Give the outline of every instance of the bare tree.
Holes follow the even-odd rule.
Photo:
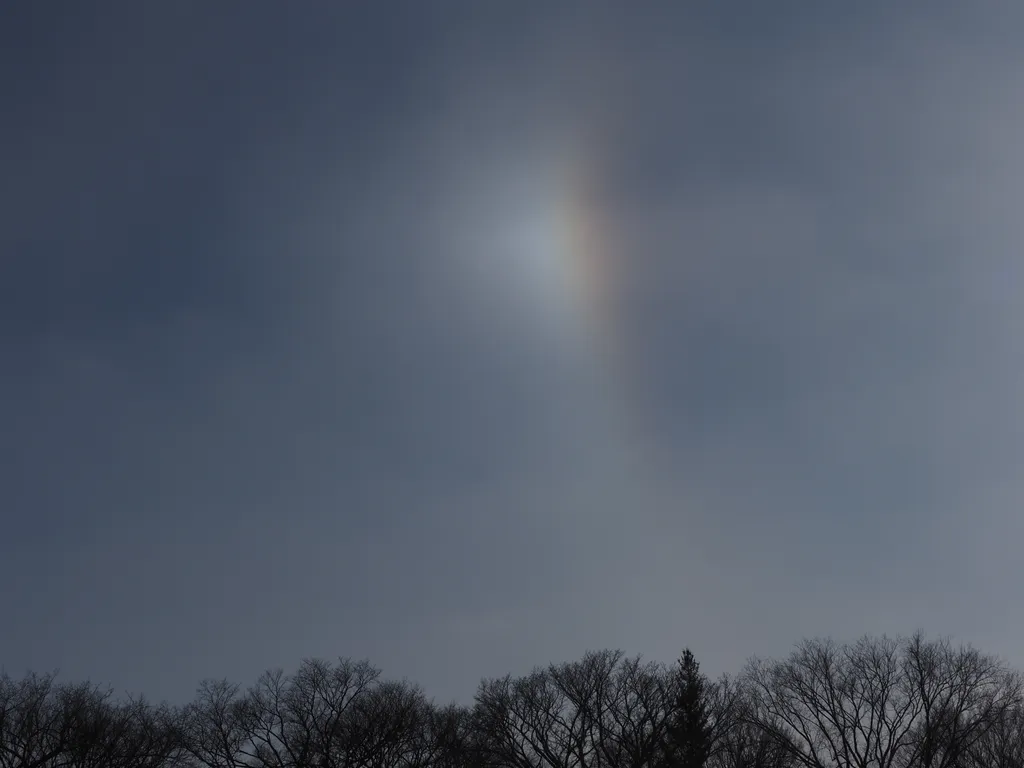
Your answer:
[[[751,722],[767,734],[800,764],[812,768],[890,768],[903,765],[915,720],[920,711],[920,702],[903,682],[899,640],[865,638],[850,646],[839,646],[828,640],[806,640],[784,661],[752,661],[745,676],[752,697]]]
[[[474,764],[472,720],[472,713],[470,709],[452,704],[444,707],[439,707],[423,699],[419,705],[420,711],[417,717],[417,727],[404,761],[406,768],[467,768]]]
[[[266,671],[247,693],[245,706],[239,710],[242,716],[241,727],[247,739],[242,751],[250,764],[264,768],[295,768],[313,765],[323,768],[346,765],[347,756],[339,750],[339,744],[358,703],[372,693],[378,683],[380,672],[366,661],[354,661],[342,658],[335,665],[320,659],[304,659],[295,675],[287,676],[280,670]]]
[[[776,722],[765,728],[766,713],[757,711],[755,700],[748,685],[748,681],[723,677],[717,684],[712,708],[716,713],[715,743],[708,762],[709,768],[794,768],[799,764],[787,740],[778,738],[778,734],[786,731],[785,723]]]
[[[664,666],[653,662],[643,662],[640,657],[622,660],[616,671],[606,708],[609,725],[603,731],[601,740],[602,754],[609,765],[624,768],[642,768],[653,765],[657,761],[668,722],[669,705],[672,697],[670,676]]]
[[[389,768],[393,766],[407,766],[421,754],[422,735],[427,723],[427,703],[421,690],[416,686],[403,682],[388,681],[378,686],[368,695],[357,701],[345,730],[338,735],[335,745],[344,760],[340,765],[368,768]]]
[[[718,748],[708,761],[711,768],[791,768],[797,763],[785,744],[773,737],[772,733],[748,722],[741,721],[733,725],[721,738]]]
[[[57,684],[54,675],[30,675],[17,682],[6,675],[0,675],[0,766],[7,768],[153,768],[173,765],[180,756],[179,712],[165,706],[153,707],[141,699],[129,699],[119,704],[111,700],[112,692],[87,683]]]
[[[536,670],[529,675],[515,680],[509,677],[482,682],[476,697],[476,721],[482,730],[490,760],[506,768],[577,768],[572,752],[579,735],[573,731],[583,726],[567,715],[568,699],[552,682],[549,675],[543,670]]]
[[[419,687],[406,682],[386,682],[369,662],[304,660],[293,675],[269,670],[246,692],[226,680],[201,682],[194,700],[185,707],[154,706],[140,698],[112,699],[112,693],[90,684],[57,684],[54,675],[30,675],[17,681],[0,671],[0,768],[659,768],[670,717],[689,693],[701,742],[694,763],[712,768],[1024,768],[1024,706],[1021,677],[996,658],[942,640],[928,641],[919,633],[905,640],[867,637],[843,646],[828,640],[805,640],[784,661],[753,659],[739,678],[709,682],[692,663],[688,677],[671,674],[664,666],[611,651],[588,652],[580,660],[538,668],[526,676],[482,681],[473,707],[435,706]]]
[[[182,746],[195,763],[206,768],[241,768],[249,764],[249,735],[245,726],[250,719],[247,702],[239,694],[239,686],[224,680],[205,680],[199,684],[196,699],[185,709],[182,726]]]
[[[989,730],[1002,722],[1021,701],[1021,681],[1019,675],[1009,670],[1003,663],[968,646],[954,648],[947,639],[927,641],[919,631],[906,641],[903,670],[907,683],[917,700],[920,714],[914,730],[915,747],[904,764],[916,768],[953,768],[964,761],[977,743]]]
[[[32,674],[17,682],[5,673],[0,676],[0,765],[4,768],[16,768],[41,766],[61,752],[65,745],[54,741],[60,734],[49,700],[53,687],[55,674],[41,676]]]
[[[616,731],[613,725],[616,704],[619,700],[621,676],[616,673],[623,655],[620,651],[587,652],[582,660],[549,666],[547,673],[551,686],[566,699],[565,721],[562,728],[572,760],[576,765],[596,767],[606,763],[618,764],[620,742],[614,738]]]
[[[477,696],[476,721],[494,763],[511,768],[642,768],[652,765],[657,757],[666,722],[669,685],[666,672],[660,665],[642,662],[640,658],[624,660],[620,651],[588,652],[581,661],[555,665],[514,681],[511,677],[483,682]]]
[[[85,742],[94,746],[85,752],[86,761],[67,764],[79,768],[166,768],[184,764],[183,735],[183,711],[166,705],[152,706],[142,698],[130,698],[114,707],[100,701],[92,711],[102,719],[93,726],[97,731],[86,736]]]
[[[265,671],[247,693],[247,705],[239,709],[243,717],[240,726],[245,735],[247,743],[244,748],[254,765],[279,767],[300,765],[308,759],[311,748],[310,739],[296,738],[292,726],[290,681],[280,669]]]
[[[45,768],[59,761],[66,764],[89,753],[98,754],[114,738],[111,709],[107,701],[110,694],[88,683],[58,685],[55,681],[55,673],[44,675],[31,674],[16,682],[6,674],[0,675],[0,766],[7,768]]]
[[[968,758],[963,762],[972,768],[1024,768],[1024,710],[1019,706],[1015,706],[1004,713],[968,750]]]

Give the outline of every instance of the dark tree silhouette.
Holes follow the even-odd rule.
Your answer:
[[[902,672],[899,641],[884,637],[876,639],[865,638],[853,645],[840,646],[829,640],[805,640],[786,661],[753,660],[744,679],[751,690],[753,722],[768,733],[803,765],[813,768],[830,768],[834,766],[876,766],[880,768],[898,768],[904,764],[916,720],[920,713],[920,703],[906,684]]]
[[[919,704],[920,714],[914,733],[915,752],[909,763],[920,768],[958,768],[968,759],[976,744],[988,731],[1001,723],[1012,710],[1020,706],[1022,690],[1020,676],[1009,670],[998,660],[969,647],[954,648],[947,639],[927,642],[919,631],[905,643],[904,675]]]
[[[663,667],[636,659],[626,660],[620,651],[588,652],[581,661],[538,669],[526,677],[515,679],[508,677],[483,682],[477,694],[476,720],[486,751],[486,761],[510,768],[589,768],[593,766],[621,766],[625,768],[650,768],[657,759],[666,719],[668,685]]]
[[[1024,768],[1024,710],[1017,706],[1007,709],[968,750],[968,758],[963,762],[971,768]]]
[[[182,723],[182,745],[194,765],[204,768],[239,768],[246,765],[246,750],[249,740],[245,725],[250,716],[246,701],[239,696],[240,685],[224,680],[205,680],[200,683],[195,700],[185,710]]]
[[[711,753],[713,733],[707,683],[692,652],[687,648],[683,652],[674,674],[672,703],[665,734],[661,762],[662,768],[705,768]]]
[[[747,722],[739,720],[723,734],[718,749],[708,762],[715,768],[795,768],[797,763],[793,755],[788,752],[785,745],[775,738],[768,732]]]
[[[673,669],[614,651],[587,652],[581,660],[537,668],[530,675],[482,681],[473,707],[437,706],[416,684],[384,680],[370,662],[303,660],[293,674],[268,670],[247,690],[226,680],[201,682],[193,701],[183,707],[153,705],[138,697],[120,698],[90,683],[58,683],[55,675],[30,674],[18,681],[0,672],[0,768],[705,768],[1024,768],[1024,715],[1020,676],[994,657],[917,634],[907,639],[867,638],[844,646],[828,640],[804,641],[786,660],[752,660],[740,678],[709,681],[688,649]]]

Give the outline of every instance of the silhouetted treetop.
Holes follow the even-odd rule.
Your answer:
[[[927,640],[920,632],[907,638],[865,637],[847,645],[824,639],[802,641],[786,659],[752,659],[737,678],[707,679],[689,648],[672,668],[610,650],[587,652],[581,660],[539,667],[527,675],[482,680],[472,706],[437,705],[415,684],[384,679],[368,661],[305,659],[292,674],[267,670],[248,688],[227,680],[202,680],[192,701],[183,706],[154,705],[141,698],[113,699],[112,692],[88,683],[59,683],[54,675],[27,674],[21,681],[0,673],[0,768],[664,768],[1024,768],[1024,711],[1021,676],[996,658],[946,640]]]

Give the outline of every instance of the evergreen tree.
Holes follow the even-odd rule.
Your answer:
[[[705,677],[700,673],[698,662],[687,647],[679,661],[674,680],[674,695],[666,731],[662,768],[705,768],[709,756],[711,744],[711,729]]]

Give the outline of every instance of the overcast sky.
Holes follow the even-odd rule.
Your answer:
[[[1024,425],[1023,259],[1024,129],[1022,11],[1010,3],[434,3],[218,2],[7,4],[0,17],[0,662],[10,674],[47,670],[182,702],[206,676],[251,683],[266,667],[293,669],[304,656],[370,658],[390,677],[415,679],[437,698],[470,701],[478,679],[578,657],[588,648],[619,648],[669,663],[688,644],[710,674],[738,671],[749,655],[783,655],[803,636],[925,632],[953,636],[1024,665],[1024,614],[1020,610]],[[552,239],[551,220],[572,220],[585,207],[589,236],[571,248]],[[584,297],[568,263],[601,272],[603,295]]]

